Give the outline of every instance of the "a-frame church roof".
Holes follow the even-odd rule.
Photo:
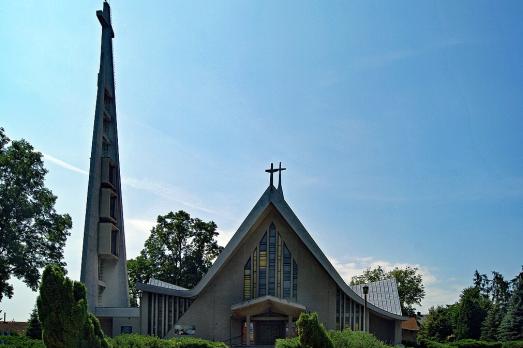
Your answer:
[[[287,203],[284,198],[283,191],[280,184],[277,190],[271,183],[262,195],[257,202],[207,273],[193,289],[186,290],[161,289],[150,284],[136,284],[139,290],[156,292],[186,297],[196,297],[205,288],[234,253],[252,228],[263,215],[266,210],[272,205],[289,225],[316,259],[336,283],[338,287],[344,291],[346,295],[350,297],[355,301],[363,305],[364,301],[360,294],[354,291],[342,278],[311,236]],[[378,298],[368,301],[368,308],[376,313],[388,318],[399,320],[406,319],[402,316],[399,300],[396,282],[394,279],[387,281],[387,294],[378,297],[385,301],[378,300]],[[372,287],[377,289],[380,287]]]

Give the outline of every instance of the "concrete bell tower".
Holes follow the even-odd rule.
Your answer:
[[[100,64],[98,76],[97,91],[89,175],[81,270],[81,280],[87,288],[88,309],[99,318],[105,333],[111,336],[120,332],[113,318],[124,315],[132,318],[129,305],[124,225],[122,207],[122,199],[118,141],[112,40],[114,36],[111,20],[110,5],[104,1],[103,9],[95,12],[102,28]],[[124,330],[129,330],[128,324]]]

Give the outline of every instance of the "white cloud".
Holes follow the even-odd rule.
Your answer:
[[[431,306],[450,304],[456,302],[464,286],[460,284],[451,284],[447,281],[442,281],[438,279],[434,273],[428,266],[417,264],[402,262],[393,262],[376,259],[372,257],[366,257],[352,258],[344,262],[338,260],[329,256],[329,260],[333,265],[344,280],[349,284],[352,276],[361,275],[367,268],[375,268],[380,265],[386,271],[390,271],[396,267],[403,268],[408,266],[418,268],[419,272],[422,276],[425,287],[426,295],[419,310],[425,314]]]
[[[189,194],[177,187],[168,184],[146,179],[140,179],[129,177],[122,177],[122,184],[128,187],[148,192],[154,195],[183,205],[189,208],[211,214],[216,214],[216,212],[210,209],[204,207],[200,204],[194,202],[197,201]],[[64,169],[84,175],[89,175],[88,171],[84,170],[51,155],[43,153],[44,159]]]
[[[68,163],[55,157],[45,153],[43,153],[44,159],[58,166],[71,171],[85,175],[88,175],[88,171],[82,169]]]
[[[203,207],[199,204],[194,202],[196,199],[189,197],[188,199],[189,194],[188,194],[178,187],[167,184],[146,179],[138,179],[130,177],[123,177],[121,182],[125,185],[134,189],[143,190],[163,198],[183,205],[189,208],[212,214],[216,214],[216,212],[210,209]]]
[[[133,258],[139,255],[140,251],[143,249],[145,240],[147,239],[153,226],[155,225],[156,221],[152,220],[140,219],[126,219],[125,222],[126,246],[126,253],[127,259]]]

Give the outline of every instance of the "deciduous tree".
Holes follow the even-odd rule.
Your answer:
[[[5,134],[4,129],[0,127],[0,302],[4,296],[11,298],[13,294],[13,287],[8,281],[13,276],[24,281],[32,289],[36,291],[40,277],[40,269],[51,262],[66,265],[63,261],[63,249],[72,224],[70,216],[66,214],[62,215],[55,211],[56,198],[49,189],[45,187],[44,181],[47,171],[44,167],[41,153],[35,151],[33,147],[25,140],[11,141]]]
[[[411,316],[415,314],[415,309],[414,305],[421,305],[421,301],[424,297],[425,293],[422,276],[419,272],[418,268],[408,266],[404,268],[395,267],[394,269],[386,273],[381,266],[379,266],[373,269],[366,269],[362,275],[353,277],[351,281],[351,285],[362,284],[392,278],[396,280],[398,287],[398,292],[403,314],[406,315]]]
[[[156,225],[152,229],[150,235],[146,241],[142,250],[138,257],[127,262],[129,274],[129,283],[131,302],[136,304],[136,291],[135,286],[136,282],[147,282],[151,277],[187,288],[193,288],[208,270],[222,249],[217,243],[216,237],[218,237],[217,226],[213,221],[205,222],[197,218],[193,218],[187,213],[183,211],[169,213],[163,216],[158,216]]]

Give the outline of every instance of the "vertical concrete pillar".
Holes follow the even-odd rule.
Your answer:
[[[290,314],[288,317],[288,326],[287,337],[292,337],[294,336],[293,331],[293,324],[292,317]]]
[[[251,345],[250,336],[250,327],[251,323],[250,319],[250,315],[247,315],[246,320],[246,327],[247,325],[246,333],[246,345],[249,346]]]
[[[370,332],[369,325],[369,311],[368,306],[365,313],[364,321],[365,320],[364,324],[365,330],[365,332]]]
[[[394,339],[394,344],[401,344],[402,340],[402,333],[401,324],[402,322],[398,320],[395,320],[394,322],[395,326]]]

